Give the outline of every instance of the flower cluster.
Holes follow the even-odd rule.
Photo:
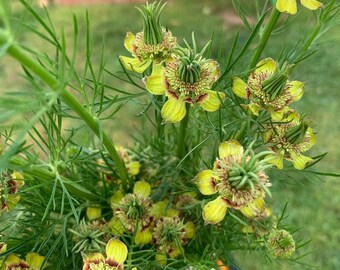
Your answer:
[[[14,207],[16,206],[20,199],[20,195],[18,193],[19,188],[24,185],[24,178],[22,174],[18,172],[15,171],[10,174],[6,172],[3,172],[0,176],[1,177],[0,184],[0,214],[5,211],[9,211]]]
[[[120,58],[126,69],[141,73],[145,71],[153,62],[151,75],[143,77],[143,80],[148,91],[154,95],[166,95],[168,99],[163,106],[161,113],[165,122],[173,123],[180,122],[185,116],[187,112],[186,104],[194,105],[199,104],[205,111],[212,112],[218,110],[225,95],[224,93],[213,91],[212,89],[220,74],[219,64],[215,60],[209,59],[205,59],[203,55],[209,44],[206,45],[201,52],[198,52],[196,42],[193,33],[192,43],[192,47],[186,42],[187,47],[183,48],[177,45],[175,37],[173,39],[171,32],[162,28],[159,22],[162,7],[154,3],[150,5],[148,4],[140,12],[142,16],[144,24],[143,31],[134,36],[130,31],[127,35],[124,43],[127,50],[133,54],[134,58],[129,58],[122,56]]]
[[[48,266],[46,265],[48,264],[44,263],[45,258],[42,256],[36,253],[28,253],[26,256],[26,260],[24,260],[20,259],[17,255],[13,254],[8,255],[6,259],[3,261],[0,260],[0,269],[3,270],[25,270],[23,269],[32,270],[39,270],[44,269]],[[6,244],[4,243],[0,243],[0,254],[6,252]]]
[[[224,142],[219,147],[219,158],[215,161],[213,170],[205,170],[200,172],[195,178],[195,182],[200,191],[204,195],[213,195],[217,193],[218,197],[206,204],[203,210],[203,217],[206,222],[214,224],[221,222],[224,218],[227,212],[227,208],[230,207],[239,210],[247,217],[252,218],[259,216],[265,211],[265,205],[264,200],[265,194],[270,186],[269,179],[264,170],[269,167],[266,159],[259,160],[269,153],[265,152],[255,155],[250,147],[245,151],[239,142],[234,140]]]

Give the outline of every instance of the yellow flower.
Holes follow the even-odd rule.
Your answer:
[[[114,196],[110,200],[110,204],[113,210],[114,214],[114,219],[111,224],[111,226],[119,222],[123,225],[126,230],[131,233],[136,232],[136,236],[135,241],[136,244],[145,244],[150,243],[152,239],[151,234],[149,230],[151,228],[154,217],[152,212],[153,204],[149,196],[151,193],[151,188],[150,184],[144,181],[137,181],[134,186],[133,193],[126,194],[125,196],[121,197],[123,194],[120,192],[116,192]],[[118,228],[116,234],[122,233],[121,232],[120,228]]]
[[[129,31],[127,34],[124,43],[125,48],[132,54],[133,58],[122,56],[120,56],[120,60],[126,69],[139,73],[143,73],[152,64],[150,63],[158,64],[168,60],[173,49],[176,44],[176,38],[172,36],[171,32],[160,25],[159,18],[164,5],[162,7],[160,1],[157,5],[155,1],[154,3],[150,4],[147,3],[143,8],[139,10],[143,19],[143,30],[135,35]]]
[[[313,161],[312,158],[302,155],[302,153],[308,150],[315,145],[316,141],[315,135],[312,129],[296,112],[292,112],[282,120],[282,123],[274,125],[270,125],[264,136],[264,140],[268,143],[269,147],[274,153],[268,155],[268,162],[274,164],[278,169],[283,169],[283,160],[285,159],[293,162],[294,167],[299,170],[303,170],[307,164]]]
[[[215,61],[211,59],[206,59],[202,57],[207,45],[200,53],[196,52],[196,46],[194,36],[193,38],[194,48],[178,48],[177,55],[173,54],[173,58],[164,65],[154,65],[152,75],[144,78],[144,82],[149,92],[153,94],[166,94],[168,98],[161,111],[162,116],[165,122],[174,123],[181,121],[185,116],[187,112],[185,104],[187,103],[191,105],[198,104],[206,111],[211,112],[218,110],[224,97],[224,93],[213,91],[210,89],[220,76],[220,71],[219,64]]]
[[[83,261],[83,270],[124,270],[124,263],[127,257],[128,250],[124,243],[117,239],[110,239],[106,246],[106,258],[100,253],[95,253],[84,256]]]
[[[193,224],[188,223],[184,224],[182,220],[177,216],[172,217],[162,217],[158,219],[156,223],[152,233],[155,245],[160,254],[167,254],[170,258],[175,258],[184,252],[183,246],[187,244],[189,238],[194,236],[194,231]]]
[[[276,5],[276,9],[281,12],[286,12],[293,15],[297,13],[297,5],[296,0],[277,0]],[[311,10],[315,10],[322,7],[323,5],[322,3],[316,0],[300,0],[301,4],[307,8]]]
[[[218,193],[219,196],[205,205],[203,209],[203,217],[206,223],[216,224],[224,220],[228,207],[240,210],[246,217],[254,218],[261,214],[265,208],[263,199],[266,192],[270,194],[268,188],[270,185],[267,175],[263,171],[272,165],[267,165],[267,159],[262,158],[272,152],[263,152],[256,154],[252,151],[251,146],[245,151],[240,143],[234,139],[220,144],[219,149],[219,158],[215,161],[213,170],[203,170],[197,175],[194,181],[201,193],[208,196]]]
[[[232,89],[234,94],[244,99],[250,100],[249,104],[244,106],[250,110],[255,115],[259,115],[260,110],[265,110],[269,112],[273,121],[280,121],[288,110],[291,103],[299,100],[302,96],[304,92],[304,83],[297,81],[289,81],[288,76],[291,66],[286,63],[280,68],[277,62],[270,58],[266,58],[258,63],[254,72],[251,73],[246,84],[242,79],[237,77],[233,78],[233,84]]]
[[[28,253],[26,257],[26,261],[21,259],[17,256],[13,254],[10,254],[6,259],[1,266],[1,270],[19,270],[23,269],[34,270],[38,270],[46,268],[47,265],[42,265],[45,258],[42,256],[36,253]]]

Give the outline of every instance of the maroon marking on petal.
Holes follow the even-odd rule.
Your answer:
[[[248,86],[246,90],[247,98],[248,99],[252,98],[251,97],[251,91],[249,87]]]
[[[109,258],[107,259],[106,259],[105,263],[110,266],[113,267],[118,267],[119,265],[119,263],[118,262],[113,260]]]
[[[190,104],[193,104],[194,103],[192,98],[187,98],[182,101],[186,102]]]
[[[203,102],[208,96],[208,93],[205,93],[201,95],[196,98],[196,102],[201,103],[199,102]]]
[[[175,92],[168,89],[167,88],[167,93],[172,97],[178,100],[179,97],[178,96]]]

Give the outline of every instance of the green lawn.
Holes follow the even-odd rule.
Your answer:
[[[273,196],[275,200],[272,207],[279,210],[288,202],[289,222],[301,229],[298,235],[312,241],[307,251],[315,251],[302,260],[306,263],[318,266],[324,270],[340,269],[340,231],[339,227],[340,213],[340,182],[338,178],[325,178],[311,183],[306,181],[297,183],[292,181],[275,188]],[[340,159],[340,122],[339,118],[340,86],[340,48],[339,44],[340,32],[339,26],[328,34],[324,39],[335,39],[339,41],[326,44],[322,44],[316,53],[296,67],[293,77],[306,82],[305,95],[296,107],[301,111],[307,112],[317,132],[318,145],[312,150],[313,154],[329,152],[317,169],[321,171],[340,171],[338,163]],[[181,41],[184,37],[189,38],[192,31],[196,32],[196,37],[201,45],[208,41],[213,29],[215,33],[215,42],[216,48],[223,30],[223,49],[228,50],[231,46],[230,41],[237,30],[242,30],[240,38],[245,40],[247,31],[236,21],[233,25],[234,17],[230,18],[232,11],[231,1],[213,0],[198,1],[192,0],[173,0],[166,6],[163,21]],[[88,9],[91,25],[94,64],[99,62],[101,45],[104,39],[108,66],[113,72],[119,69],[117,58],[120,54],[128,55],[123,46],[123,42],[126,31],[137,32],[140,28],[140,20],[137,12],[132,5],[114,5],[92,6]],[[49,11],[57,32],[63,30],[72,45],[72,13],[78,17],[80,37],[77,60],[82,67],[85,48],[85,43],[83,34],[85,30],[85,7],[52,7]],[[267,53],[263,56],[278,57],[285,44],[293,44],[311,26],[310,13],[304,12],[284,32],[275,36],[269,45]],[[259,254],[242,254],[238,253],[234,255],[239,262],[241,269],[249,270],[256,269],[267,270],[274,269],[311,269],[311,266],[273,265],[261,260]],[[18,85],[16,74],[20,67],[14,65],[6,58],[2,58],[0,64],[0,84],[2,89],[15,90]],[[32,46],[48,53],[53,53],[52,49],[45,46],[43,42],[21,31],[24,44]],[[133,104],[126,110],[133,115],[141,109],[138,104]],[[118,140],[125,131],[121,130],[115,135]],[[124,117],[124,112],[119,112],[117,117]],[[131,131],[131,124],[126,130]],[[130,121],[139,122],[135,118]]]

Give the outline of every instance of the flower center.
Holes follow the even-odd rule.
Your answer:
[[[179,72],[181,81],[183,81],[187,83],[192,84],[196,83],[200,78],[201,68],[200,69],[200,65],[197,60],[192,61],[187,57],[182,57],[181,59],[180,57]]]

